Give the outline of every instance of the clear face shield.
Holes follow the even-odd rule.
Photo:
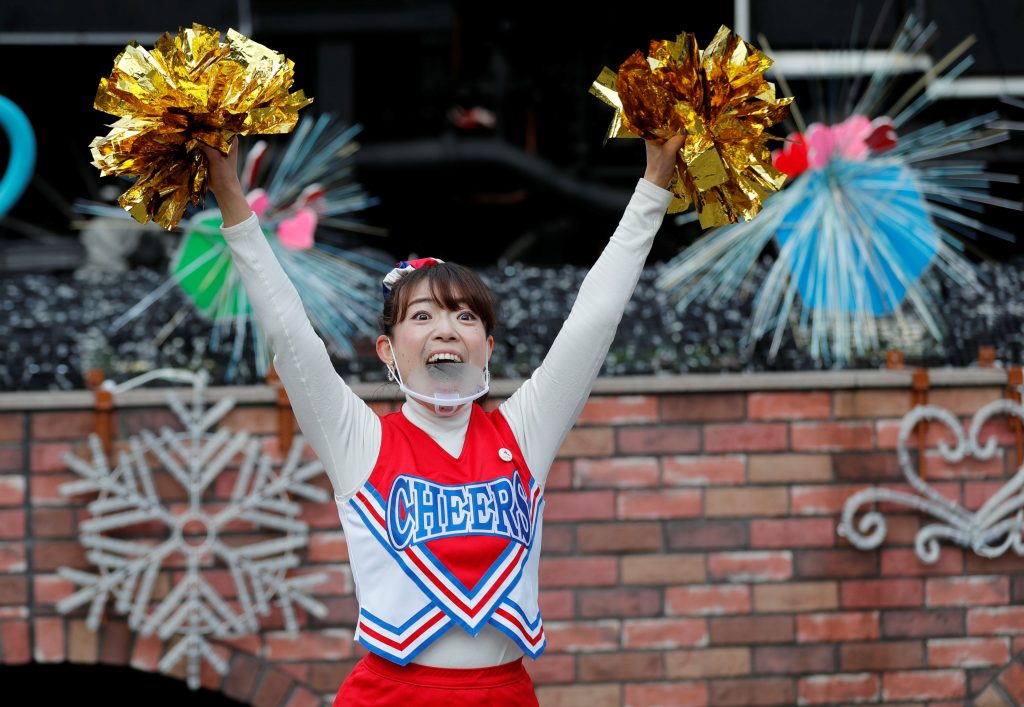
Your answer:
[[[475,400],[487,393],[489,389],[489,372],[486,362],[483,368],[473,363],[450,360],[441,360],[425,364],[403,374],[398,368],[396,355],[394,364],[388,366],[403,393],[415,399],[434,406],[435,413],[440,416],[449,416],[455,413],[459,407]],[[486,342],[482,360],[487,361]],[[394,348],[389,338],[389,343],[394,353]]]

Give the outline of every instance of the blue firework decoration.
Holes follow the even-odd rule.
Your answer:
[[[730,300],[747,280],[766,249],[773,248],[777,256],[754,296],[748,346],[770,336],[769,356],[776,356],[789,326],[818,362],[839,366],[882,347],[881,323],[894,323],[899,340],[909,341],[922,329],[939,341],[944,327],[939,304],[924,283],[929,273],[937,268],[961,287],[980,287],[973,264],[963,254],[963,238],[983,233],[1002,238],[1014,238],[971,215],[986,205],[1020,209],[1022,205],[990,195],[991,182],[1017,182],[1017,176],[990,173],[982,162],[963,159],[972,151],[1008,138],[995,112],[949,125],[939,122],[901,135],[899,131],[939,93],[928,88],[959,77],[972,63],[965,42],[931,69],[885,113],[870,117],[897,78],[897,54],[916,51],[936,29],[909,16],[891,45],[893,60],[873,75],[846,119],[831,125],[817,123],[789,136],[783,149],[774,152],[774,166],[791,176],[786,189],[769,199],[757,219],[713,230],[667,264],[657,283],[681,311],[696,299]],[[953,66],[945,75],[938,69]]]

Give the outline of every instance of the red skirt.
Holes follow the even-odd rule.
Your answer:
[[[333,703],[334,707],[407,707],[412,704],[421,707],[528,707],[538,705],[531,680],[521,659],[499,666],[477,669],[448,669],[411,664],[400,666],[374,654],[369,654],[359,661],[341,687]]]

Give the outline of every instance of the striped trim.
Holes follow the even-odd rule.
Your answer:
[[[512,638],[526,654],[535,659],[543,652],[546,646],[546,638],[539,611],[536,618],[532,623],[527,620],[524,612],[518,605],[509,600],[505,600],[494,612],[488,623]]]
[[[449,628],[452,623],[443,610],[429,604],[425,609],[421,611],[400,627],[393,626],[361,609],[357,626],[356,639],[369,650],[401,665],[405,665]]]
[[[385,516],[385,503],[377,491],[367,482],[349,502],[384,549],[396,559],[403,570],[448,616],[472,635],[479,633],[497,607],[520,578],[522,569],[532,547],[541,499],[540,488],[531,480],[531,521],[530,546],[524,546],[513,541],[474,587],[467,588],[423,545],[414,545],[397,552],[388,540]]]

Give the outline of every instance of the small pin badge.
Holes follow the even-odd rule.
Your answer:
[[[512,452],[508,449],[503,447],[499,449],[498,454],[499,458],[503,461],[508,462],[512,461],[513,457]]]

